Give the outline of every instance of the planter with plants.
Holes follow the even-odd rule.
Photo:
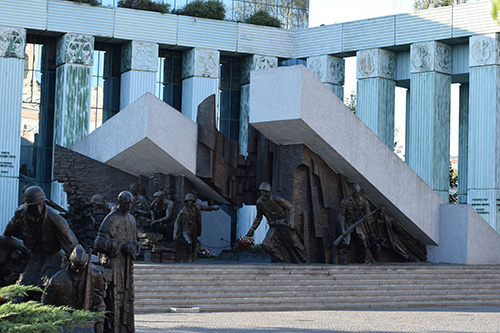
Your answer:
[[[280,28],[282,24],[280,20],[272,15],[264,9],[260,9],[251,15],[246,18],[244,23],[273,27],[275,27]]]
[[[183,15],[209,19],[224,20],[226,14],[224,5],[220,1],[216,0],[195,0],[186,4],[183,8],[173,11],[173,14]]]

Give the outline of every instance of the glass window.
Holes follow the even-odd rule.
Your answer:
[[[220,66],[219,93],[219,103],[216,120],[219,131],[228,138],[234,140],[239,140],[239,129],[240,107],[240,91],[241,69],[241,62],[239,58],[225,57],[221,57]]]
[[[90,123],[89,132],[91,132],[102,125],[103,121],[103,112],[104,90],[104,65],[105,51],[95,50],[94,52],[92,72],[91,95]]]
[[[168,50],[160,50],[158,61],[158,68],[156,82],[157,84],[155,92],[156,96],[179,111],[181,111],[182,99],[182,53],[180,52]]]

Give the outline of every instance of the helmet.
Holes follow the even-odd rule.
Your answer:
[[[131,192],[127,191],[123,191],[119,193],[118,197],[118,201],[120,202],[124,200],[124,199],[128,199],[133,200],[134,197],[133,196]]]
[[[194,195],[195,194],[189,193],[185,196],[184,202],[189,201],[197,202],[196,201],[196,199]]]
[[[35,205],[46,201],[47,199],[43,190],[38,186],[31,186],[25,190],[24,195],[24,203],[29,206],[30,205]]]
[[[264,191],[271,192],[271,185],[267,182],[263,182],[259,187],[259,191]]]
[[[83,266],[88,259],[88,257],[85,250],[84,249],[79,243],[73,250],[69,258],[70,262],[78,263],[79,265]]]
[[[156,197],[159,197],[163,195],[164,194],[163,191],[160,190],[158,191],[153,194],[155,198]]]
[[[97,205],[103,205],[105,204],[104,200],[101,195],[94,195],[93,197],[92,195],[92,199],[91,197],[90,203],[93,203]]]

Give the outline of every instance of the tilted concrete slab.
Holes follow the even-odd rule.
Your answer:
[[[150,93],[147,93],[125,108],[71,148],[75,151],[124,171],[137,176],[150,176],[157,172],[176,175],[182,175],[191,181],[200,195],[223,203],[228,202],[204,182],[196,176],[197,138],[197,124],[167,104]]]
[[[416,237],[428,245],[437,245],[439,240],[440,205],[445,203],[433,190],[390,149],[317,78],[316,78],[304,65],[255,71],[251,72],[250,101],[250,124],[275,143],[284,145],[303,143],[323,158],[335,171],[344,174],[349,180],[359,183],[366,194],[378,207],[386,206],[388,213],[396,219]]]
[[[428,246],[428,261],[435,262],[441,262],[461,264],[500,264],[500,235],[469,205],[442,205],[440,211],[440,237],[439,246]]]

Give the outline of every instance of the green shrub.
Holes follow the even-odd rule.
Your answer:
[[[168,13],[171,5],[168,3],[157,2],[153,0],[120,0],[118,3],[118,7],[136,9],[163,13]]]
[[[271,15],[270,13],[263,9],[260,9],[253,14],[249,16],[245,19],[245,23],[274,27],[281,27],[281,20]]]
[[[96,6],[101,5],[101,1],[97,0],[70,0],[68,1],[72,1],[76,3],[86,3],[91,5],[92,6]]]
[[[216,0],[195,0],[188,3],[182,8],[176,11],[175,10],[175,14],[191,16],[210,19],[225,20],[225,10],[224,6],[220,1]]]
[[[76,310],[69,307],[45,305],[35,301],[31,301],[19,303],[13,303],[12,300],[19,296],[27,296],[28,292],[43,292],[41,288],[32,286],[9,285],[0,289],[0,300],[5,303],[0,305],[0,332],[63,332],[63,326],[70,327],[73,325],[86,324],[104,316],[104,312],[98,313],[81,310]]]

